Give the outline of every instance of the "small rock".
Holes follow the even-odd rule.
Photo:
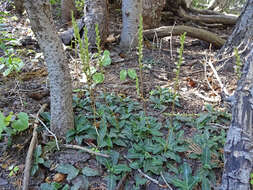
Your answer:
[[[0,187],[3,186],[4,186],[8,184],[8,181],[2,178],[0,178]]]
[[[73,178],[72,183],[74,185],[73,189],[86,190],[88,190],[89,184],[89,183],[86,177],[82,175],[77,176],[74,180]]]

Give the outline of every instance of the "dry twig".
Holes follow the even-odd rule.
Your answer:
[[[23,181],[23,185],[22,190],[28,190],[30,174],[31,165],[33,153],[35,147],[37,143],[37,128],[39,124],[38,118],[39,120],[39,114],[44,111],[47,105],[48,104],[43,104],[45,105],[42,105],[36,116],[36,118],[33,125],[34,125],[32,140],[31,140],[28,151],[26,158],[25,165]]]
[[[93,151],[87,148],[79,146],[80,145],[72,145],[68,144],[64,144],[60,146],[63,146],[61,147],[75,149],[82,150],[91,154],[95,154],[94,155],[103,157],[107,158],[111,157],[109,155]]]

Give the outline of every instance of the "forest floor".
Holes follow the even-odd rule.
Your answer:
[[[76,124],[82,124],[87,127],[75,132],[75,136],[68,135],[72,144],[79,144],[110,155],[113,159],[105,161],[91,154],[77,150],[63,148],[56,152],[53,139],[44,129],[40,130],[38,143],[42,148],[42,154],[37,147],[37,158],[43,158],[35,175],[31,177],[30,189],[37,189],[44,182],[44,189],[53,189],[51,181],[77,188],[78,184],[82,184],[82,189],[115,189],[115,185],[122,181],[122,189],[169,189],[165,183],[169,183],[173,188],[177,186],[174,181],[168,178],[184,180],[183,175],[186,167],[191,167],[190,177],[198,179],[200,173],[205,176],[210,186],[214,187],[220,183],[223,166],[222,154],[226,131],[230,122],[229,117],[231,110],[228,104],[221,99],[221,88],[208,62],[214,62],[214,57],[217,49],[210,48],[209,44],[187,36],[184,45],[183,60],[180,71],[177,89],[175,93],[176,64],[178,60],[178,50],[180,46],[180,36],[169,37],[153,42],[145,41],[143,53],[143,83],[146,106],[142,102],[137,93],[135,80],[128,78],[124,81],[120,81],[120,70],[134,69],[139,72],[137,51],[133,50],[125,54],[121,52],[118,41],[107,44],[106,48],[110,51],[112,61],[110,66],[105,67],[105,82],[96,86],[96,97],[97,109],[107,116],[107,128],[102,127],[102,118],[98,132],[102,137],[96,138],[96,133],[86,126],[87,122],[91,122],[91,115],[89,95],[82,80],[82,65],[71,48],[66,48],[66,53],[69,59],[72,79],[73,79],[74,109],[77,117]],[[3,31],[15,40],[11,40],[9,45],[13,50],[12,57],[20,57],[25,64],[18,74],[12,73],[6,77],[0,72],[0,111],[5,114],[24,112],[28,114],[30,119],[30,129],[13,136],[11,145],[7,146],[9,136],[3,133],[3,137],[0,141],[0,189],[6,190],[19,189],[22,184],[23,173],[26,155],[32,135],[32,125],[34,118],[30,115],[36,115],[43,104],[50,104],[50,96],[47,68],[37,42],[31,31],[27,17],[17,18],[14,14],[12,9],[1,25]],[[221,80],[231,94],[236,89],[237,75],[229,72],[219,73]],[[116,36],[120,33],[121,25],[120,11],[111,13],[110,22],[110,33]],[[216,33],[225,38],[231,33],[232,27],[210,28],[209,30]],[[159,151],[159,147],[165,146],[163,139],[167,139],[168,143],[170,138],[169,151]],[[200,189],[205,182],[203,178],[196,183],[194,189]],[[125,125],[131,125],[137,127],[131,132],[127,131]],[[0,11],[6,11],[6,4],[2,4]],[[47,113],[42,118],[47,126]],[[142,174],[140,170],[153,179],[149,180]],[[10,166],[17,166],[18,171],[14,171]],[[147,129],[142,125],[148,119]],[[4,56],[5,52],[0,48],[0,55]],[[209,159],[203,159],[205,153]],[[107,102],[104,108],[104,98]],[[136,161],[131,164],[129,160]],[[168,25],[167,22],[160,25]],[[149,129],[154,126],[155,130]],[[51,184],[46,187],[45,183]],[[156,179],[159,185],[155,184]],[[48,106],[46,111],[50,111]]]

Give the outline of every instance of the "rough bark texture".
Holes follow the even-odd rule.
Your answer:
[[[75,16],[77,12],[75,5],[75,1],[73,0],[61,0],[61,15],[62,23],[65,24],[70,23],[72,19],[72,12],[73,12]]]
[[[251,45],[251,50],[246,57],[243,70],[243,74],[241,79],[238,84],[238,87],[235,94],[235,98],[233,102],[232,118],[232,122],[230,128],[228,132],[226,144],[224,149],[225,155],[225,160],[224,171],[222,181],[222,185],[220,190],[249,190],[250,188],[249,180],[252,169],[253,163],[253,54],[252,43]]]
[[[23,15],[22,14],[24,11],[24,0],[14,0],[15,12],[19,14],[19,15]]]
[[[71,77],[69,71],[68,65],[68,61],[64,52],[62,44],[60,39],[57,34],[51,13],[51,8],[48,0],[25,0],[25,6],[31,23],[32,29],[35,34],[41,48],[44,54],[45,60],[47,64],[49,76],[50,84],[51,110],[51,123],[50,123],[52,131],[57,135],[63,137],[67,131],[69,129],[74,127],[73,111],[72,106],[72,90]]]
[[[143,9],[143,14],[142,12],[144,29],[155,28],[155,27],[159,27],[161,19],[161,13],[165,5],[166,0],[143,0],[143,5],[142,3]]]
[[[124,49],[133,48],[137,46],[138,42],[137,33],[138,33],[139,17],[141,13],[142,15],[142,1],[140,0],[123,0],[122,3],[122,12],[123,26],[121,34],[121,39],[120,46]]]
[[[154,29],[146,30],[143,33],[143,35],[147,38],[151,40],[156,36],[160,38],[172,35],[180,35],[186,32],[188,37],[189,36],[195,38],[197,38],[212,44],[219,49],[225,42],[226,41],[215,34],[205,30],[192,27],[179,25],[180,26],[166,26]]]
[[[95,24],[98,24],[99,28],[101,43],[104,43],[108,35],[108,13],[107,0],[87,0],[85,1],[84,12],[84,17],[83,15],[85,25],[88,30],[88,35],[90,47],[95,47],[96,37],[95,28]]]
[[[248,53],[251,49],[246,47],[252,39],[253,35],[253,0],[248,0],[240,16],[237,21],[232,33],[222,48],[219,53],[221,55],[225,55],[233,53],[234,49],[234,48],[239,47],[239,51],[242,50],[246,50],[239,56],[243,57],[248,54]],[[227,64],[224,68],[226,69],[230,69],[233,67],[233,63],[234,62],[230,61],[231,64]]]

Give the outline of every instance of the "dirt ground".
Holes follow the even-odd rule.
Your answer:
[[[30,29],[29,23],[26,16],[20,18],[9,16],[5,25],[6,30],[13,35],[18,40],[19,45],[15,47],[19,50],[18,53],[26,64],[18,76],[12,75],[5,78],[0,73],[0,110],[4,113],[15,112],[13,113],[24,112],[35,115],[43,104],[50,103],[47,68],[37,43]],[[210,104],[221,111],[229,108],[220,97],[221,93],[221,88],[210,67],[208,61],[214,62],[214,55],[218,50],[209,47],[209,44],[200,40],[186,37],[183,56],[184,60],[181,67],[178,92],[180,96],[181,107],[175,110],[176,113],[195,114],[202,112],[206,104]],[[143,78],[144,84],[144,96],[149,97],[150,91],[160,87],[174,88],[176,63],[178,59],[178,48],[180,47],[179,36],[173,36],[172,38],[168,37],[154,42],[145,41],[143,54],[144,74]],[[6,139],[0,141],[0,189],[6,190],[19,189],[21,185],[26,154],[32,135],[32,128],[23,134],[15,138],[12,147],[6,150]],[[138,59],[137,52],[133,50],[123,55],[120,50],[118,41],[106,45],[111,54],[112,64],[105,69],[105,81],[103,85],[106,92],[113,92],[121,96],[130,97],[139,101],[136,91],[135,81],[128,79],[121,82],[119,72],[123,69],[135,68],[138,72]],[[50,156],[54,162],[68,162],[81,168],[84,166],[98,167],[96,160],[90,154],[68,149],[51,154]],[[80,60],[75,58],[74,51],[67,47],[66,52],[69,60],[74,89],[82,89],[85,84],[80,81],[82,74]],[[219,73],[219,76],[229,92],[235,91],[237,79],[235,74],[226,72],[227,73]],[[119,35],[121,26],[120,12],[111,12],[110,27],[110,34]],[[53,175],[50,171],[42,167],[37,175],[31,178],[31,189],[38,189],[38,185],[47,177]],[[92,185],[90,189],[106,189],[106,184],[99,176],[88,179]],[[211,27],[210,31],[217,33],[224,37],[228,36],[232,30],[230,27],[216,29]],[[7,168],[11,165],[19,166],[20,170],[14,177],[8,177],[9,172]],[[152,114],[157,115],[162,121],[162,113],[153,111]],[[145,189],[156,189],[150,183]],[[2,12],[8,6],[2,3]],[[76,95],[82,98],[83,94],[77,92]],[[105,171],[101,171],[101,176],[105,175]],[[96,90],[102,89],[101,84]],[[13,10],[11,10],[10,15],[13,15]],[[77,181],[82,181],[82,179],[77,179]],[[171,110],[162,110],[168,112]]]

